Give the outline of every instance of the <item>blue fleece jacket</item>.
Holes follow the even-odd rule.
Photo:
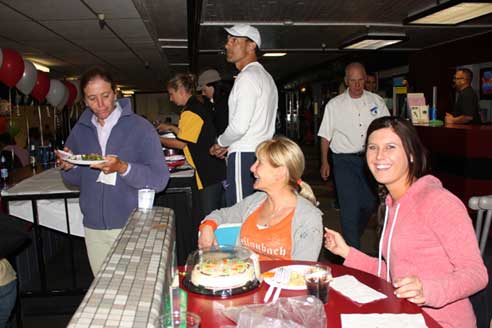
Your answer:
[[[120,99],[118,101],[122,109],[121,117],[113,128],[107,142],[106,154],[116,155],[122,160],[131,164],[131,169],[126,176],[117,175],[116,186],[96,182],[101,171],[87,166],[79,166],[62,173],[63,180],[66,184],[80,186],[80,207],[83,214],[83,226],[93,229],[101,230],[122,228],[126,223],[132,210],[138,206],[138,189],[145,188],[155,189],[157,193],[165,188],[169,179],[169,171],[167,167],[157,132],[149,122],[132,111],[129,99]],[[96,128],[91,121],[93,113],[88,107],[83,113],[71,132],[65,144],[75,154],[103,153],[99,144]]]

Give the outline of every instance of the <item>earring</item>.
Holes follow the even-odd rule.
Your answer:
[[[410,163],[413,163],[414,162],[413,157],[414,156],[410,156]]]

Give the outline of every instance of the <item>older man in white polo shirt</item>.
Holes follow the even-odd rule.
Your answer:
[[[376,208],[376,199],[375,194],[370,185],[363,154],[367,128],[374,119],[384,116],[388,116],[389,112],[382,98],[377,94],[364,90],[364,85],[366,78],[365,67],[359,63],[351,63],[345,69],[345,82],[348,87],[345,92],[329,101],[326,107],[318,134],[321,138],[321,177],[325,180],[330,176],[330,166],[328,160],[328,148],[333,152],[333,171],[341,212],[342,234],[349,245],[360,249],[360,238],[367,224],[369,218]]]
[[[273,137],[275,130],[275,122],[278,103],[278,94],[276,86],[272,77],[257,60],[256,50],[261,47],[261,38],[258,30],[250,25],[236,25],[230,28],[225,28],[228,34],[225,47],[227,54],[227,61],[234,64],[240,72],[236,78],[228,100],[229,110],[229,117],[227,129],[218,137],[217,144],[211,147],[210,153],[222,158],[228,152],[227,167],[227,177],[226,200],[228,206],[232,206],[254,191],[253,187],[254,179],[249,169],[255,161],[255,150],[258,144]]]

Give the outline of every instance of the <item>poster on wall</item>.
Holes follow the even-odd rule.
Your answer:
[[[484,68],[480,69],[480,99],[485,100],[483,99],[487,99],[492,100],[492,67],[488,68]]]

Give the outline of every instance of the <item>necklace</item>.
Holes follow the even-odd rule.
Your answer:
[[[264,229],[272,226],[272,222],[275,218],[277,216],[283,211],[287,210],[285,209],[290,209],[293,207],[291,206],[282,206],[274,210],[273,210],[271,214],[266,214],[268,215],[263,216],[263,219],[264,223],[257,223],[257,226]]]

